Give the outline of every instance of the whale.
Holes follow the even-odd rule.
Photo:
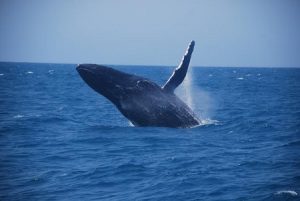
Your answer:
[[[79,64],[76,69],[81,77],[86,83],[92,89],[112,102],[120,112],[123,115],[135,126],[140,127],[159,127],[182,128],[188,128],[197,126],[201,122],[191,108],[180,99],[174,92],[177,87],[182,83],[187,73],[192,54],[195,46],[195,42],[191,41],[178,67],[176,67],[172,74],[163,86],[160,86],[154,82],[146,78],[139,76],[123,72],[105,65],[91,64]]]

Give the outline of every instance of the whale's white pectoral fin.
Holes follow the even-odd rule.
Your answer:
[[[192,40],[179,66],[176,68],[171,76],[162,88],[163,88],[164,91],[173,92],[183,81],[186,75],[190,61],[195,44],[194,40],[193,42]]]

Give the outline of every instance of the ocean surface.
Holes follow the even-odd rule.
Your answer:
[[[133,127],[108,100],[96,93],[84,83],[75,69],[76,65],[55,64],[7,63],[1,62],[0,67],[0,201],[21,200],[169,200],[243,201],[300,200],[300,69],[292,68],[221,68],[197,67],[191,68],[185,82],[177,89],[178,96],[187,102],[202,120],[202,125],[195,128],[183,129],[148,127]],[[171,67],[131,66],[112,66],[117,69],[149,78],[161,85],[167,80],[173,71]]]

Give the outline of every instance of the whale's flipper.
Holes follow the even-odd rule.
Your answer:
[[[173,92],[174,92],[175,88],[179,86],[183,81],[186,75],[190,61],[192,53],[194,48],[195,42],[193,41],[192,40],[179,66],[175,69],[173,73],[164,86],[162,87],[164,91]]]

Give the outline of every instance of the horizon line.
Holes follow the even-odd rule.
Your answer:
[[[189,67],[194,67],[199,68],[203,67],[212,68],[300,68],[300,66],[234,66],[224,65],[220,66],[214,65],[192,65]],[[22,61],[0,61],[0,63],[20,63],[45,64],[46,64],[64,65],[65,64],[70,65],[74,65],[85,64],[85,62],[79,63],[72,63],[66,62],[68,63],[47,62],[40,62]],[[148,67],[146,66],[153,67],[175,67],[179,65],[158,65],[140,64],[109,64],[99,63],[99,65],[116,66],[123,66],[142,67]]]

